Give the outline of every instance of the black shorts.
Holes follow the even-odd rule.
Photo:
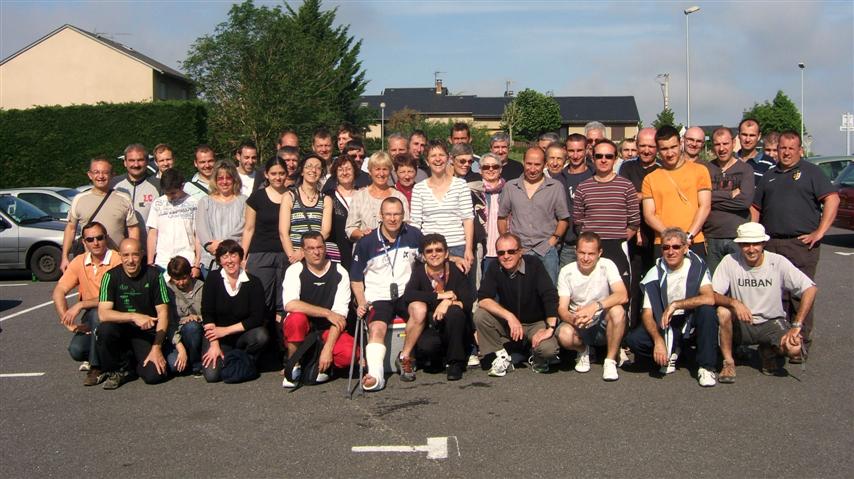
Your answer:
[[[406,303],[401,298],[393,302],[384,300],[371,303],[371,309],[368,314],[367,321],[369,323],[373,321],[381,321],[390,325],[395,317],[400,317],[408,321],[408,308]]]

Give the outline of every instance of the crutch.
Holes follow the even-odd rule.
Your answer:
[[[345,395],[351,400],[357,387],[360,391],[360,395],[364,395],[364,389],[362,386],[362,378],[364,375],[365,360],[364,356],[365,352],[365,340],[367,333],[367,327],[364,315],[357,315],[356,323],[355,336],[352,349],[347,388]],[[357,347],[359,350],[359,378],[356,388],[352,387],[353,372],[355,367],[356,353]],[[365,315],[370,309],[371,305],[367,302]]]

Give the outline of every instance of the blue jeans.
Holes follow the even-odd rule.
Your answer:
[[[576,245],[574,244],[563,243],[560,251],[559,268],[561,269],[565,266],[569,264],[577,261],[576,249]]]
[[[95,345],[95,336],[94,331],[99,325],[99,320],[97,308],[85,309],[81,319],[81,323],[88,326],[91,332],[89,333],[75,333],[70,342],[68,347],[68,351],[74,361],[88,361],[93,368],[100,368],[100,363],[98,357],[97,349]]]
[[[706,261],[710,274],[713,274],[719,264],[726,255],[738,252],[739,248],[733,240],[728,238],[713,238],[705,237],[706,253]]]
[[[538,257],[542,262],[553,283],[556,284],[559,270],[559,256],[557,248],[555,246],[551,246],[544,255],[540,255],[532,250],[528,254]]]
[[[187,365],[190,371],[202,371],[201,353],[203,332],[203,327],[202,322],[190,321],[179,327],[181,342],[184,346],[187,352]],[[176,373],[176,366],[178,355],[177,349],[173,346],[166,357],[168,366],[171,372]],[[185,373],[189,371],[185,369]]]

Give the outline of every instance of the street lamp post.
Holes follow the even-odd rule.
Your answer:
[[[384,101],[380,103],[381,113],[381,123],[380,127],[381,131],[381,150],[384,150],[384,113],[386,105]]]
[[[804,76],[805,64],[802,62],[798,64],[801,74],[801,129],[800,127],[801,138],[804,138],[804,117],[805,113],[804,108]]]
[[[692,125],[691,121],[690,104],[691,95],[690,92],[690,66],[689,43],[688,15],[700,11],[700,6],[691,6],[683,11],[686,19],[686,97],[687,109],[686,122],[687,122],[686,129]]]

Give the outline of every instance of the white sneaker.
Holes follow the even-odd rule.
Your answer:
[[[617,366],[621,368],[625,366],[631,366],[634,362],[632,358],[628,354],[628,348],[621,348],[619,352],[619,357]]]
[[[318,384],[324,383],[330,380],[330,376],[326,373],[318,373],[317,377],[315,381]]]
[[[667,365],[660,368],[660,373],[664,375],[668,375],[673,373],[677,370],[676,365],[679,355],[680,351],[679,349],[675,349],[671,354]]]
[[[297,385],[287,379],[287,376],[283,377],[282,386],[284,388],[295,388]],[[301,375],[301,368],[298,366],[296,366],[293,371],[294,380],[298,380]]]
[[[467,367],[477,367],[481,365],[480,359],[476,353],[474,353],[469,356],[467,363]]]
[[[586,346],[584,351],[577,354],[577,356],[574,368],[576,372],[582,373],[586,373],[590,371],[591,367],[590,356],[590,348]]]
[[[88,372],[91,368],[89,361],[83,361],[80,365],[78,369],[80,371]]]
[[[701,367],[698,371],[698,382],[700,386],[705,387],[713,387],[717,384],[715,373],[706,369]]]
[[[504,350],[496,354],[496,358],[493,360],[491,368],[488,374],[489,376],[498,377],[503,377],[508,372],[514,371],[514,367],[510,357]]]
[[[619,379],[616,360],[605,358],[603,365],[603,380],[608,381],[615,381]]]

